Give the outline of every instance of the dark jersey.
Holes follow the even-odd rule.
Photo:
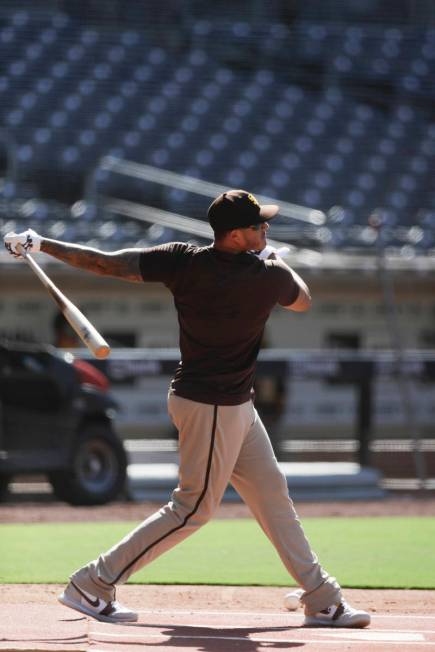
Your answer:
[[[180,342],[181,360],[171,384],[172,390],[179,396],[200,402],[221,405],[236,405],[247,401],[251,396],[257,358],[265,324],[273,308],[277,303],[285,306],[291,305],[297,298],[299,290],[291,271],[281,260],[261,260],[251,253],[232,254],[220,251],[211,246],[199,247],[183,243],[171,243],[144,250],[140,257],[140,269],[144,281],[161,281],[172,291],[180,328]]]

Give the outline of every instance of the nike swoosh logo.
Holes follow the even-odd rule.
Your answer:
[[[81,589],[76,585],[72,582],[71,582],[74,587],[85,600],[92,606],[97,609],[100,607],[104,606],[105,603],[98,598],[86,592],[82,589]]]

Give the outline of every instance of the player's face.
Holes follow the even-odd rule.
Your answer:
[[[266,235],[269,228],[268,222],[263,222],[260,224],[256,224],[240,230],[245,245],[247,250],[251,250],[255,251],[262,250],[266,246],[267,240]]]

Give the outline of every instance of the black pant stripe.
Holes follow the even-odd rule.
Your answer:
[[[211,469],[215,438],[217,419],[217,413],[218,407],[216,404],[214,408],[213,420],[210,445],[207,464],[207,468],[204,482],[204,486],[200,495],[194,507],[190,513],[185,516],[182,523],[169,531],[154,542],[150,544],[133,559],[118,575],[114,580],[113,584],[117,584],[124,573],[128,570],[144,555],[152,548],[166,538],[175,532],[183,528],[191,517],[196,513],[207,491]]]

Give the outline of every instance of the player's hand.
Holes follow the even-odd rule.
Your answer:
[[[21,245],[27,253],[34,253],[39,252],[42,238],[32,229],[28,229],[25,231],[18,234],[12,231],[8,233],[4,236],[4,241],[5,247],[9,252],[9,253],[15,257],[20,257],[21,255],[17,249],[17,245]]]
[[[266,245],[262,251],[256,252],[257,257],[264,260],[267,259],[275,259],[278,257],[282,257],[288,254],[290,250],[288,247],[275,248],[270,245]]]

